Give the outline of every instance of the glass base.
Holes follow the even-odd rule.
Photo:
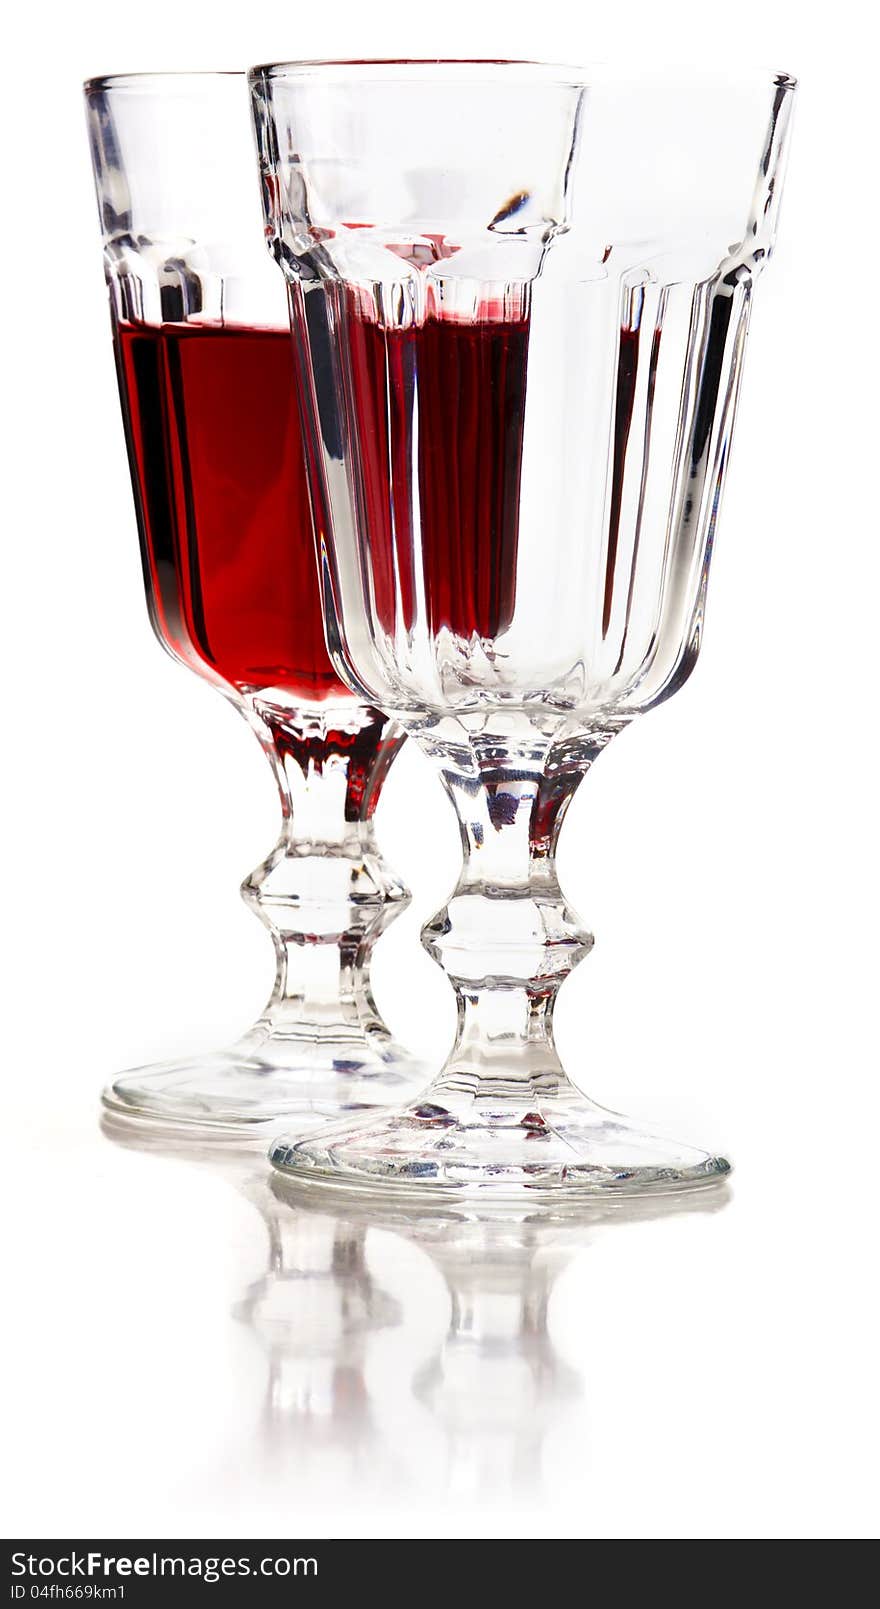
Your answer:
[[[486,1200],[567,1199],[679,1192],[714,1185],[731,1173],[728,1159],[646,1132],[624,1117],[601,1108],[573,1091],[541,1099],[539,1109],[527,1110],[511,1099],[439,1105],[424,1101],[351,1124],[338,1124],[307,1140],[279,1139],[271,1145],[270,1160],[281,1173],[302,1180],[370,1193],[399,1191],[401,1195],[440,1198],[479,1195]]]
[[[298,1139],[342,1117],[356,1117],[399,1101],[425,1081],[425,1071],[389,1041],[378,1052],[365,1054],[363,1042],[350,1049],[341,1043],[256,1043],[246,1040],[226,1050],[138,1068],[123,1073],[103,1091],[102,1103],[109,1112],[168,1128],[228,1137],[248,1135],[265,1140],[264,1129],[282,1124]]]

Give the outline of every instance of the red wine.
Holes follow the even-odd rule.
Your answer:
[[[395,591],[404,625],[411,628],[415,617],[418,562],[431,634],[445,627],[460,637],[494,638],[510,625],[514,611],[529,326],[527,317],[503,319],[488,304],[478,322],[431,312],[419,328],[384,327],[354,294],[347,311],[346,326],[363,497],[363,516],[378,616],[386,631],[395,628]],[[414,538],[413,457],[417,461],[419,529]]]
[[[276,687],[300,702],[318,701],[345,693],[326,652],[301,433],[294,390],[293,354],[288,331],[171,324],[158,327],[121,323],[116,326],[117,361],[151,617],[158,635],[174,654],[198,671],[210,673],[242,692]]]

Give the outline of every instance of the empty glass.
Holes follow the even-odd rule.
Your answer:
[[[414,1072],[378,1017],[369,985],[369,958],[375,939],[409,896],[383,863],[374,834],[373,811],[403,732],[339,681],[325,646],[284,289],[264,251],[244,74],[125,75],[91,81],[85,88],[122,404],[152,625],[165,649],[228,696],[261,741],[278,784],[283,818],[280,840],[243,885],[242,895],[273,935],[277,960],[276,986],[258,1023],[231,1049],[124,1074],[103,1096],[108,1107],[142,1117],[226,1131],[286,1119],[299,1133],[331,1116],[403,1096]]]
[[[692,670],[701,641],[706,588],[754,285],[773,247],[794,84],[788,76],[618,75],[514,63],[392,62],[270,65],[251,74],[270,245],[288,280],[316,487],[328,640],[339,672],[360,697],[389,711],[434,760],[458,812],[465,860],[458,887],[422,937],[457,991],[458,1035],[446,1067],[412,1103],[272,1150],[275,1166],[311,1179],[358,1186],[547,1197],[705,1186],[729,1171],[725,1158],[656,1136],[586,1100],[560,1066],[551,1024],[559,985],[593,944],[558,887],[554,856],[565,809],[590,764],[622,726],[677,691]]]

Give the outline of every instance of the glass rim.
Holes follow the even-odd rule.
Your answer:
[[[204,85],[211,83],[247,79],[246,69],[160,70],[91,76],[83,82],[83,93],[87,96],[119,91],[157,88],[164,84],[180,87]]]
[[[308,60],[279,61],[253,66],[246,75],[252,85],[265,80],[327,78],[346,74],[360,81],[387,81],[439,77],[447,81],[467,81],[479,77],[531,81],[587,89],[595,82],[634,88],[666,83],[680,87],[685,78],[695,85],[702,81],[711,85],[722,82],[734,87],[744,83],[760,82],[768,88],[795,89],[799,80],[787,72],[764,67],[735,66],[730,70],[684,63],[653,67],[646,63],[630,69],[614,67],[613,63],[561,64],[524,59],[468,58],[320,58]]]

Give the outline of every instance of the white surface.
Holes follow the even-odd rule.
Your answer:
[[[483,6],[452,0],[438,13],[377,15],[375,8],[179,3],[173,16],[84,0],[75,8],[18,10],[12,23],[3,108],[4,608],[4,1048],[7,1528],[10,1535],[860,1537],[876,1534],[877,795],[875,734],[877,533],[876,112],[855,5],[814,8],[768,0],[754,18],[679,1],[583,14],[558,4]],[[489,1390],[479,1346],[466,1364],[446,1343],[451,1289],[422,1233],[372,1229],[365,1250],[386,1322],[343,1337],[331,1283],[306,1300],[287,1279],[255,1303],[245,1294],[266,1272],[266,1223],[235,1182],[206,1166],[121,1150],[96,1133],[96,1093],[111,1071],[148,1058],[223,1043],[253,1019],[269,986],[268,940],[237,899],[237,883],[275,838],[274,794],[256,745],[222,700],[160,653],[148,630],[114,383],[79,79],[97,71],[234,65],[281,56],[421,54],[618,58],[635,50],[678,60],[720,53],[791,70],[803,79],[777,258],[760,286],[701,664],[687,689],[606,752],[570,811],[560,859],[568,892],[598,936],[596,951],[564,988],[558,1012],[560,1046],[591,1095],[731,1150],[737,1164],[733,1198],[722,1210],[567,1230],[543,1341],[517,1344],[516,1306],[531,1254],[507,1250],[506,1287],[476,1329],[509,1332]],[[413,907],[380,944],[376,993],[397,1033],[436,1061],[452,1035],[451,991],[417,945],[418,926],[448,895],[458,859],[453,816],[422,758],[408,747],[391,776],[379,823],[385,846],[414,891]]]

